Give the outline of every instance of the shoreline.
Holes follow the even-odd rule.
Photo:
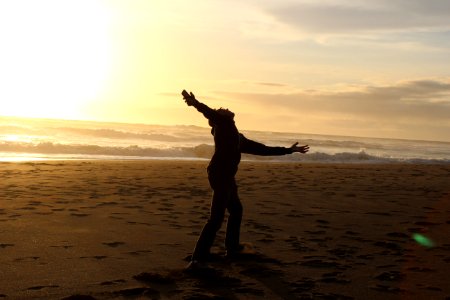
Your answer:
[[[118,161],[121,162],[141,162],[164,161],[169,161],[178,162],[182,161],[191,162],[209,162],[211,158],[193,157],[147,157],[127,156],[113,157],[115,156],[87,157],[81,157],[83,158],[74,157],[70,158],[64,157],[59,158],[55,157],[50,158],[37,156],[32,157],[28,156],[0,156],[0,163],[19,163],[54,162],[89,161],[96,162],[105,162],[105,163]],[[254,159],[244,157],[241,159],[241,163],[265,163],[294,164],[317,165],[402,165],[450,165],[450,160],[446,159],[427,159],[421,158],[403,159],[403,160],[391,158],[382,159],[378,161],[374,160],[351,160],[347,161],[313,160],[294,160],[266,158]]]
[[[187,299],[191,297],[245,299],[297,299],[301,297],[353,299],[444,298],[450,296],[450,289],[446,281],[450,260],[450,165],[406,164],[349,164],[242,161],[237,175],[240,197],[244,206],[242,240],[253,244],[259,255],[243,261],[227,261],[223,259],[224,225],[219,233],[213,251],[219,257],[211,264],[217,272],[212,275],[220,284],[210,282],[205,278],[185,275],[182,270],[208,215],[211,192],[206,176],[208,160],[196,161],[155,160],[151,161],[121,161],[76,160],[0,163],[0,225],[0,294],[10,299],[61,299],[82,294],[97,299],[136,297],[152,294],[167,299]],[[434,245],[420,245],[413,237],[418,234],[429,239]]]

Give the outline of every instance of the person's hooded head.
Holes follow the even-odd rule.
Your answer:
[[[223,108],[220,108],[216,110],[219,114],[230,118],[233,120],[235,115],[234,113],[227,109]]]
[[[234,119],[235,114],[229,110],[224,108],[221,108],[214,110],[220,115],[230,119],[232,122]],[[215,125],[210,121],[209,120],[209,125],[213,127]]]

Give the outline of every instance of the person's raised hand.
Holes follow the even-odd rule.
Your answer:
[[[309,147],[308,145],[298,146],[297,147],[298,143],[299,142],[294,143],[290,148],[294,154],[295,151],[296,152],[303,153],[303,154],[308,152],[309,151]]]
[[[195,98],[195,95],[191,92],[189,93],[185,90],[183,90],[181,94],[182,94],[185,101],[188,106],[190,106],[194,105],[197,101]]]

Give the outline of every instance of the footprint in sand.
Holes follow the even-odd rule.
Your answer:
[[[442,290],[442,289],[438,287],[428,286],[421,289],[432,291],[441,292]],[[449,299],[449,297],[445,298],[448,299]]]
[[[323,274],[321,279],[320,280],[321,282],[328,283],[344,284],[348,284],[351,283],[351,280],[348,280],[344,278],[342,278],[343,276],[343,272],[330,272],[332,273],[327,273]]]
[[[76,217],[86,217],[90,215],[91,214],[81,213],[72,213],[69,215]]]
[[[410,237],[410,235],[400,232],[392,232],[385,234],[390,237],[400,238],[404,238],[409,239]]]
[[[65,208],[52,208],[51,210],[55,212],[64,211],[65,211]]]
[[[133,278],[141,282],[149,284],[170,285],[174,285],[176,281],[175,280],[175,279],[168,275],[163,275],[159,273],[152,273],[144,272],[137,275],[133,276]]]
[[[345,245],[338,245],[338,247],[333,249],[328,250],[327,252],[341,259],[345,258],[346,259],[353,259],[354,255],[361,249],[357,247],[353,247]]]
[[[35,286],[27,288],[26,290],[41,290],[47,288],[57,288],[60,286],[56,285],[45,285],[43,286]]]
[[[351,266],[341,264],[335,261],[328,261],[320,259],[312,259],[300,263],[300,265],[313,268],[327,268],[337,270],[344,270],[349,268]]]
[[[317,226],[317,227],[322,228],[329,228],[329,226],[327,226],[331,223],[329,221],[318,219],[317,221],[316,219],[316,223],[320,224],[318,225]]]
[[[105,281],[100,283],[100,285],[105,286],[115,285],[118,284],[122,283],[126,283],[126,280],[122,279],[117,279],[119,280]]]
[[[301,293],[310,291],[316,287],[316,281],[310,278],[302,278],[302,279],[297,281],[293,283],[291,283],[291,291],[295,293]]]
[[[396,294],[403,293],[401,294],[408,292],[404,289],[400,289],[402,288],[395,287],[379,284],[377,284],[377,285],[369,287],[370,288],[374,290],[391,293]]]
[[[36,256],[32,256],[30,257],[23,257],[14,259],[15,262],[26,261],[34,261],[40,258],[41,257]]]
[[[143,209],[143,206],[137,205],[126,205],[122,207],[125,207],[123,208],[134,209]]]
[[[293,250],[301,252],[311,252],[315,250],[307,246],[306,245],[304,241],[295,236],[291,236],[287,239],[285,239],[285,242],[289,243],[291,246]]]
[[[321,235],[326,234],[326,231],[323,230],[313,231],[306,230],[305,233],[306,233],[314,235]]]
[[[125,254],[133,256],[137,256],[142,254],[151,253],[152,253],[152,250],[135,250],[137,251],[132,251],[124,253]]]
[[[97,255],[95,256],[82,256],[78,258],[83,259],[91,259],[100,260],[108,258],[108,256],[101,255]]]
[[[440,223],[425,221],[418,221],[413,223],[416,225],[429,227],[427,226],[434,226],[442,224]]]
[[[398,271],[389,271],[376,275],[374,278],[381,281],[401,281],[406,277],[405,274],[402,273]]]
[[[125,244],[124,242],[103,242],[102,244],[108,246],[108,247],[112,247],[114,248],[122,245],[126,245]]]
[[[72,245],[52,245],[49,247],[54,248],[62,248],[67,249],[75,247]]]
[[[406,269],[409,271],[423,273],[436,272],[436,270],[434,269],[423,267],[411,267]]]
[[[153,299],[159,299],[160,295],[159,291],[156,290],[151,288],[145,287],[137,287],[133,288],[124,289],[117,291],[113,292],[113,294],[117,297],[122,297],[126,298],[133,297],[143,297]]]
[[[76,294],[66,297],[65,297],[60,300],[95,300],[97,299],[89,295]]]

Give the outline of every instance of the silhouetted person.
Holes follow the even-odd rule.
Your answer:
[[[271,155],[281,155],[290,154],[295,152],[304,153],[308,152],[309,146],[297,146],[298,142],[288,148],[284,147],[270,147],[254,141],[247,139],[244,135],[239,133],[234,121],[234,113],[226,109],[212,109],[197,100],[192,92],[190,94],[183,90],[182,94],[187,105],[193,106],[207,118],[211,127],[211,132],[214,137],[215,146],[215,150],[207,169],[209,183],[213,191],[210,216],[201,233],[194,250],[191,261],[187,268],[194,268],[205,263],[207,260],[217,232],[220,228],[223,221],[226,209],[229,213],[227,225],[225,244],[228,256],[238,255],[242,248],[239,242],[240,230],[243,209],[239,199],[235,177],[241,157],[241,153],[270,156]]]

